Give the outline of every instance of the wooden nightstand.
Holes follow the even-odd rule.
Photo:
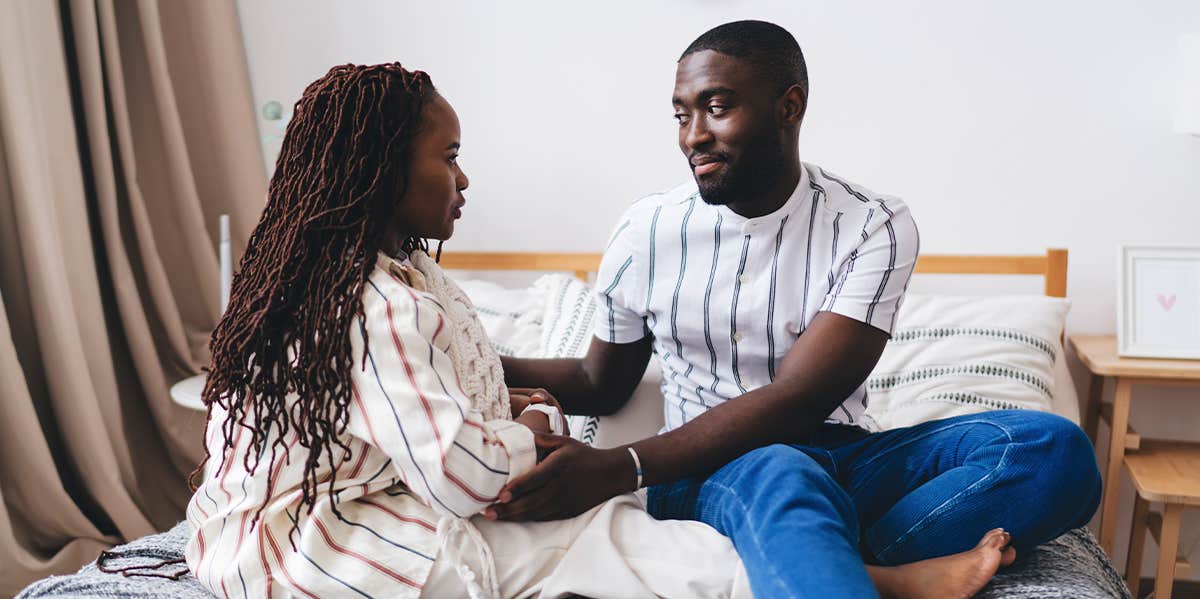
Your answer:
[[[1101,336],[1071,336],[1070,342],[1082,362],[1092,373],[1091,385],[1083,412],[1084,427],[1091,439],[1096,440],[1099,419],[1104,418],[1110,425],[1108,460],[1105,469],[1099,540],[1101,546],[1111,557],[1115,538],[1118,503],[1117,494],[1126,450],[1138,450],[1142,443],[1141,437],[1129,427],[1129,414],[1133,385],[1173,386],[1200,386],[1200,360],[1180,360],[1124,358],[1117,355],[1115,335]],[[1106,376],[1115,380],[1114,401],[1110,404],[1102,403],[1103,383]]]

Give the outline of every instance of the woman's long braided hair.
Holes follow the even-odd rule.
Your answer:
[[[222,427],[225,447],[218,470],[224,466],[237,434],[250,434],[252,450],[244,457],[244,467],[253,472],[269,446],[272,464],[292,430],[307,450],[301,505],[311,513],[318,490],[317,466],[323,454],[332,466],[350,457],[350,448],[339,438],[348,421],[353,361],[350,335],[354,320],[362,315],[361,292],[374,267],[384,234],[393,220],[395,204],[405,191],[411,147],[425,105],[436,92],[427,74],[391,63],[371,66],[338,65],[306,88],[287,127],[263,215],[251,236],[232,285],[228,307],[210,339],[211,361],[202,397],[211,417],[214,402],[229,410]],[[404,251],[428,250],[425,241],[411,237],[404,242]],[[327,482],[331,494],[335,477],[331,474]],[[207,455],[192,477],[212,458]]]

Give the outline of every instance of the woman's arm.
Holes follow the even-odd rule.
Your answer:
[[[364,315],[352,337],[355,364],[348,430],[386,453],[402,483],[441,514],[465,517],[475,514],[494,502],[502,486],[534,467],[536,460],[532,428],[547,431],[545,415],[533,413],[516,421],[507,419],[485,420],[463,392],[448,353],[449,336],[445,325],[446,316],[437,305],[398,281],[377,277],[363,290]]]

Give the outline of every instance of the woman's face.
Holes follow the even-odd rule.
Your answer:
[[[443,240],[450,238],[453,232],[455,220],[461,217],[461,208],[466,203],[462,191],[468,187],[469,181],[457,161],[460,144],[460,124],[455,111],[441,95],[435,94],[424,107],[419,130],[413,141],[406,193],[399,198],[394,221],[396,227],[406,236]]]

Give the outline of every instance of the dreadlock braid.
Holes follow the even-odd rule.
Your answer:
[[[352,361],[350,334],[353,321],[362,315],[361,292],[375,264],[382,239],[392,220],[395,204],[405,191],[407,165],[424,104],[436,93],[427,74],[407,71],[397,63],[370,66],[340,65],[308,86],[294,108],[270,184],[266,208],[250,238],[232,286],[228,307],[209,341],[212,358],[202,397],[211,417],[214,402],[229,411],[222,425],[224,449],[219,468],[224,466],[238,426],[251,435],[251,450],[244,458],[244,466],[253,473],[269,445],[273,464],[278,448],[288,451],[283,439],[294,428],[300,445],[307,449],[301,503],[311,513],[318,490],[317,467],[322,455],[335,465],[335,445],[342,459],[350,459],[350,449],[339,437],[347,425]],[[411,237],[404,244],[405,251],[427,250],[425,241]],[[192,479],[212,457],[207,453]],[[329,474],[328,489],[332,493],[335,474]],[[284,400],[295,393],[294,403]]]

